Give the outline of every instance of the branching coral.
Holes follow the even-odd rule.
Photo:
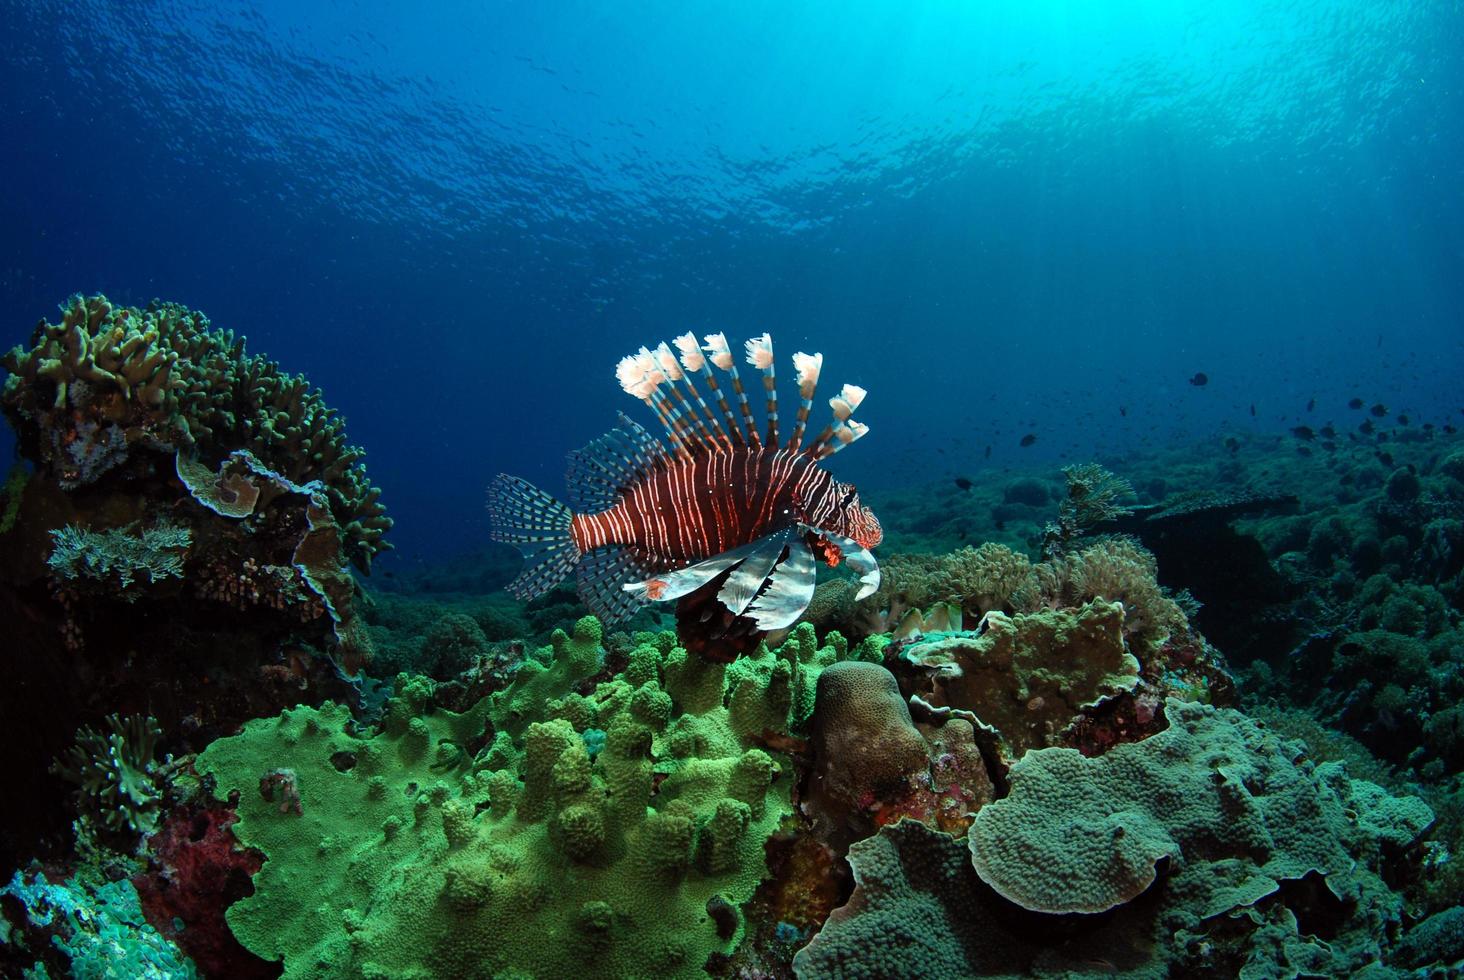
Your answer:
[[[1063,471],[1067,480],[1066,497],[1060,505],[1058,522],[1047,529],[1044,551],[1049,555],[1060,553],[1076,539],[1089,532],[1100,523],[1133,513],[1130,509],[1118,503],[1121,498],[1132,496],[1134,491],[1130,483],[1095,463],[1066,466]]]
[[[163,522],[135,533],[131,527],[95,532],[72,525],[51,531],[54,547],[47,561],[54,575],[65,581],[85,577],[119,586],[123,597],[136,598],[129,588],[140,575],[151,584],[165,578],[182,578],[184,557],[191,542],[191,533],[187,528]]]
[[[107,716],[105,733],[86,726],[78,731],[75,745],[53,764],[51,771],[77,785],[79,808],[85,818],[97,821],[104,830],[119,834],[143,834],[152,832],[157,826],[161,796],[154,757],[155,746],[163,733],[153,718],[133,715],[123,717],[113,714]]]
[[[16,346],[0,362],[10,373],[0,403],[15,425],[25,452],[51,471],[65,490],[87,485],[130,462],[141,448],[200,456],[211,467],[235,450],[247,449],[292,482],[318,481],[333,516],[341,527],[350,558],[365,571],[373,555],[389,545],[381,539],[391,525],[362,465],[363,451],[346,443],[343,422],[302,376],[285,374],[274,361],[246,353],[243,339],[213,328],[204,315],[175,304],[154,302],[146,309],[113,306],[104,296],[78,297],[70,299],[59,324],[38,323],[29,349]]]

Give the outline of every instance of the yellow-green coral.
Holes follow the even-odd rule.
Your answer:
[[[851,653],[837,637],[821,647],[806,625],[775,651],[765,647],[736,667],[705,662],[661,637],[646,637],[629,657],[630,669],[586,691],[576,688],[600,667],[600,623],[586,617],[510,690],[462,715],[432,710],[430,685],[401,677],[381,734],[365,739],[352,736],[344,707],[298,708],[277,719],[250,722],[241,735],[214,742],[198,760],[198,769],[215,774],[219,795],[240,791],[238,838],[269,856],[250,896],[229,909],[229,924],[246,947],[267,958],[283,958],[286,977],[315,975],[319,963],[360,976],[700,976],[708,956],[737,947],[743,928],[724,911],[747,902],[765,872],[763,844],[790,810],[786,762],[755,744],[768,728],[784,735],[807,718],[818,671]],[[256,790],[261,775],[283,767],[295,772],[302,813],[284,812]],[[473,760],[459,749],[478,741],[488,720],[508,723]]]
[[[12,419],[26,454],[46,466],[67,490],[90,483],[129,460],[139,447],[165,448],[202,457],[212,467],[234,450],[247,449],[296,484],[319,480],[353,561],[365,570],[374,554],[388,546],[381,538],[392,524],[365,474],[362,450],[345,442],[344,423],[302,376],[285,374],[273,360],[245,353],[244,339],[214,328],[204,315],[175,304],[154,302],[147,308],[115,307],[103,296],[72,296],[59,323],[39,322],[29,349],[17,346],[0,360],[9,373],[0,403]]]

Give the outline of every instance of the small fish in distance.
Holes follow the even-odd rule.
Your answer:
[[[1208,375],[1203,372],[1196,372],[1189,380],[1190,385],[1199,387],[1207,385],[1209,380]]]

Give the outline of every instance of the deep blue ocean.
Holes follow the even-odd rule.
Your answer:
[[[689,329],[743,338],[770,331],[781,361],[797,349],[825,353],[825,384],[866,386],[870,437],[837,461],[839,475],[868,487],[908,486],[991,467],[1053,463],[1345,417],[1353,396],[1438,424],[1464,422],[1464,7],[1455,1],[838,4],[92,2],[0,3],[0,348],[26,341],[33,324],[78,290],[140,305],[155,297],[186,303],[317,385],[343,413],[396,522],[397,562],[474,549],[487,542],[483,487],[502,469],[559,491],[565,453],[613,426],[617,409],[650,421],[614,381],[619,356]]]

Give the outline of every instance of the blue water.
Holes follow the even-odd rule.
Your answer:
[[[613,381],[619,355],[686,330],[773,335],[784,372],[794,349],[824,351],[826,386],[854,381],[872,392],[860,414],[873,431],[835,467],[864,486],[906,485],[987,466],[1040,465],[1246,430],[1279,433],[1300,421],[1349,423],[1353,395],[1438,423],[1464,421],[1464,9],[1458,2],[1355,2],[844,4],[423,3],[19,2],[0,2],[0,347],[24,341],[34,321],[78,289],[137,304],[157,296],[196,306],[293,371],[306,373],[342,411],[397,524],[392,536],[407,561],[485,543],[482,487],[501,469],[557,490],[564,453],[608,429],[618,408],[650,421]]]

